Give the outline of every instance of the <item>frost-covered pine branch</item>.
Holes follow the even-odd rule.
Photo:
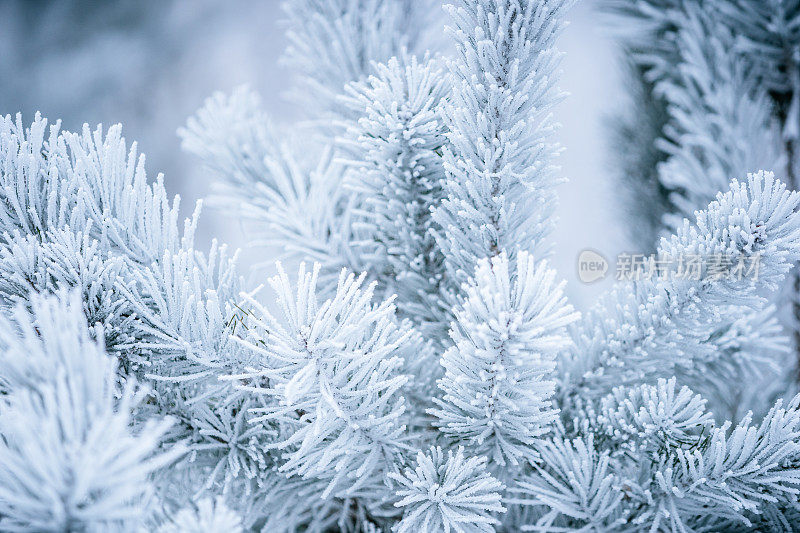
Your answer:
[[[753,520],[789,524],[800,485],[798,473],[800,415],[797,397],[785,408],[780,400],[758,425],[748,416],[733,428],[729,421],[715,428],[701,398],[685,388],[678,391],[674,380],[660,380],[656,386],[640,385],[629,390],[617,389],[602,404],[602,410],[596,418],[600,443],[590,436],[569,441],[557,439],[544,447],[542,465],[517,487],[521,503],[539,509],[540,517],[530,531],[555,531],[585,528],[607,531],[645,530],[652,531],[724,531],[753,527]]]
[[[286,62],[299,74],[301,90],[293,93],[303,95],[303,107],[324,124],[322,139],[325,146],[320,153],[315,143],[303,142],[302,148],[291,146],[278,138],[256,95],[243,87],[228,97],[220,93],[208,99],[204,107],[179,131],[185,149],[197,155],[221,179],[214,205],[233,210],[253,222],[258,235],[253,244],[274,245],[323,264],[323,275],[335,278],[342,267],[361,270],[350,250],[350,209],[355,205],[342,188],[345,167],[332,159],[335,132],[341,132],[341,127],[332,129],[331,119],[353,118],[353,111],[340,97],[348,83],[362,81],[372,72],[376,62],[386,61],[409,48],[414,51],[427,27],[424,23],[436,2],[369,0],[291,0],[283,3],[288,19]],[[309,150],[318,155],[313,164],[307,164]]]
[[[749,175],[746,183],[733,182],[730,191],[717,197],[704,211],[697,212],[695,226],[686,221],[675,236],[663,239],[658,253],[673,258],[702,254],[707,258],[719,254],[736,263],[737,258],[760,256],[759,277],[718,277],[704,281],[662,280],[634,282],[631,290],[617,289],[574,329],[575,348],[558,360],[560,375],[556,397],[563,421],[551,439],[538,442],[539,460],[533,463],[533,470],[512,486],[507,502],[531,509],[523,529],[536,531],[589,530],[721,530],[738,525],[749,526],[754,513],[767,512],[774,520],[791,515],[791,502],[796,490],[797,424],[800,419],[796,400],[783,410],[780,400],[758,424],[749,413],[735,427],[728,421],[717,426],[705,400],[685,388],[678,389],[674,375],[712,390],[732,386],[725,376],[727,365],[741,365],[740,371],[751,378],[758,367],[751,360],[727,361],[719,358],[749,355],[722,350],[718,329],[730,320],[725,313],[737,312],[746,317],[740,305],[748,301],[759,313],[764,289],[775,289],[797,259],[800,218],[797,209],[800,197],[765,172]],[[750,356],[762,357],[755,349]]]
[[[466,533],[491,533],[499,522],[490,513],[505,513],[499,493],[504,486],[486,472],[486,457],[467,458],[460,446],[455,453],[448,451],[446,457],[441,448],[430,448],[429,453],[418,453],[415,467],[402,473],[393,473],[389,476],[399,485],[398,494],[403,498],[394,505],[403,509],[403,519],[394,530],[400,533],[410,533],[418,531],[462,531]]]
[[[783,505],[791,507],[800,491],[800,476],[797,468],[800,451],[797,440],[800,435],[800,414],[797,409],[800,397],[796,397],[785,409],[780,400],[757,426],[747,417],[731,430],[729,422],[714,430],[700,449],[677,449],[672,456],[660,461],[654,474],[652,502],[648,502],[650,508],[636,517],[639,522],[652,522],[651,529],[663,524],[673,530],[685,529],[690,524],[697,523],[707,528],[716,527],[725,530],[728,524],[739,522],[749,525],[749,513],[758,513],[760,509]]]
[[[780,121],[787,159],[787,178],[791,186],[796,187],[798,183],[798,156],[797,144],[800,137],[800,62],[800,3],[795,0],[769,0],[762,2],[755,0],[736,0],[722,5],[722,12],[726,15],[727,21],[739,37],[737,50],[747,58],[753,66],[755,78],[773,98],[776,113]]]
[[[460,1],[449,8],[453,24],[451,31],[457,43],[457,59],[452,61],[453,92],[443,107],[449,143],[444,150],[444,163],[447,176],[444,182],[445,198],[433,217],[442,228],[436,238],[444,253],[449,277],[460,284],[469,278],[479,260],[495,256],[504,251],[513,259],[518,250],[535,251],[539,257],[547,250],[542,239],[552,230],[555,201],[554,187],[558,180],[554,158],[559,150],[551,135],[555,126],[550,112],[562,96],[556,85],[560,55],[553,44],[564,25],[564,15],[571,1],[484,0],[476,2]]]
[[[215,500],[208,498],[196,502],[198,504],[180,510],[169,522],[165,523],[158,529],[158,533],[206,533],[210,531],[223,531],[233,533],[241,533],[243,530],[240,517],[234,512],[228,508],[222,498]]]
[[[661,0],[634,2],[607,0],[603,5],[614,15],[612,26],[635,70],[642,73],[646,84],[642,93],[638,85],[634,97],[643,107],[640,112],[653,118],[657,134],[637,151],[648,166],[637,170],[643,175],[656,170],[659,182],[650,183],[650,193],[659,199],[664,188],[670,195],[666,213],[649,214],[649,218],[660,217],[656,222],[670,229],[706,205],[734,177],[762,169],[776,169],[781,161],[776,125],[772,117],[772,105],[766,89],[759,84],[753,59],[737,52],[736,29],[728,28],[721,6],[727,3]],[[661,154],[654,157],[644,157],[646,153]]]
[[[286,61],[300,76],[302,90],[292,92],[302,97],[302,107],[311,112],[322,130],[322,150],[313,142],[298,137],[292,147],[286,140],[286,131],[277,135],[255,94],[246,89],[239,89],[230,96],[216,93],[179,133],[185,149],[197,155],[217,176],[221,184],[214,202],[217,206],[233,210],[253,222],[258,235],[252,243],[273,245],[323,264],[323,276],[332,276],[326,285],[334,283],[340,269],[363,270],[350,250],[352,237],[350,223],[351,209],[359,205],[357,199],[348,197],[342,187],[345,167],[333,160],[335,135],[341,133],[342,127],[332,128],[331,120],[354,119],[353,111],[341,98],[348,83],[364,81],[378,62],[384,62],[406,50],[417,51],[429,24],[425,22],[436,5],[436,0],[289,0],[283,3],[288,21]]]
[[[655,92],[663,94],[670,118],[663,132],[663,141],[657,141],[668,157],[658,168],[661,184],[673,192],[671,199],[675,209],[664,220],[668,226],[675,227],[685,218],[690,218],[697,209],[708,204],[720,190],[724,189],[731,178],[762,169],[780,168],[781,158],[776,125],[771,116],[771,105],[766,91],[758,83],[746,59],[730,51],[736,46],[734,36],[713,13],[713,6],[698,6],[686,4],[675,37],[679,60],[671,76],[656,81]]]
[[[101,341],[92,339],[82,313],[81,293],[61,291],[56,297],[33,296],[30,311],[18,305],[12,317],[0,318],[0,343],[3,361],[0,379],[5,390],[0,409],[0,528],[9,531],[48,531],[87,530],[128,531],[141,524],[152,488],[148,478],[153,472],[172,462],[185,451],[180,446],[159,454],[159,444],[172,422],[151,420],[132,429],[135,408],[147,397],[147,390],[138,386],[132,377],[121,384],[116,371],[117,361],[106,353]]]
[[[763,313],[764,301],[759,292],[774,290],[799,257],[800,219],[796,211],[800,198],[796,192],[791,192],[770,173],[749,174],[746,182],[733,181],[729,192],[719,194],[706,210],[697,212],[695,225],[685,221],[674,236],[662,239],[658,254],[678,261],[693,256],[703,257],[707,263],[720,256],[733,265],[753,257],[759,257],[759,275],[710,277],[698,282],[690,279],[667,279],[641,280],[613,291],[584,318],[574,334],[576,349],[558,363],[562,375],[562,402],[570,402],[569,398],[585,399],[605,394],[614,386],[682,373],[713,387],[718,373],[726,364],[754,368],[746,356],[759,357],[764,353],[730,352],[720,349],[719,341],[731,319],[744,318],[748,313],[742,306],[749,306],[753,312]],[[725,361],[728,356],[744,356],[743,360]],[[707,264],[702,272],[710,272]]]
[[[311,500],[336,498],[345,506],[350,499],[374,513],[374,509],[390,502],[392,495],[382,483],[383,475],[394,468],[395,463],[403,464],[403,454],[411,449],[406,423],[406,407],[402,389],[409,379],[403,372],[403,356],[420,357],[418,353],[404,353],[413,331],[395,321],[391,299],[375,306],[371,301],[376,285],[363,286],[364,276],[342,273],[334,297],[323,302],[317,300],[316,290],[319,265],[309,272],[301,264],[296,294],[282,269],[270,281],[285,319],[284,325],[255,300],[251,300],[252,316],[242,334],[245,345],[259,356],[258,365],[232,378],[243,382],[242,390],[266,399],[264,407],[252,408],[254,424],[265,423],[278,429],[278,436],[270,446],[283,456],[279,472],[286,477],[317,481],[317,492],[308,495]],[[299,501],[294,506],[313,505]]]
[[[407,50],[413,54],[425,52],[430,40],[426,34],[430,29],[441,5],[439,0],[287,0],[283,5],[288,21],[287,39],[289,43],[283,59],[286,64],[292,66],[298,74],[298,100],[316,119],[352,117],[353,113],[339,98],[348,83],[361,81],[374,72],[375,63],[383,63]]]
[[[251,245],[278,248],[285,256],[306,258],[320,263],[328,283],[334,283],[341,268],[361,269],[349,243],[353,240],[351,222],[353,202],[347,195],[343,185],[346,167],[333,159],[333,152],[329,149],[324,150],[317,162],[311,165],[297,157],[288,143],[280,141],[256,94],[244,87],[236,90],[229,96],[219,93],[213,95],[179,133],[183,140],[183,148],[197,155],[216,177],[216,191],[211,200],[212,206],[237,213],[247,222]]]
[[[437,407],[430,412],[438,418],[436,424],[445,435],[455,442],[469,446],[470,451],[491,458],[491,470],[508,475],[525,462],[535,459],[538,438],[549,431],[558,414],[551,402],[555,384],[552,379],[556,354],[570,344],[566,326],[578,317],[562,294],[564,283],[555,283],[555,273],[545,262],[535,263],[532,255],[520,251],[515,272],[511,269],[506,253],[478,263],[475,277],[466,289],[465,300],[455,313],[456,317],[451,334],[454,345],[441,356],[445,374],[438,384],[444,396],[433,399]]]
[[[549,112],[561,95],[556,85],[560,55],[554,47],[570,2],[488,0],[480,2],[459,2],[449,7],[458,53],[450,63],[454,89],[442,106],[448,142],[444,147],[444,198],[434,211],[437,242],[443,253],[447,277],[459,297],[450,333],[455,345],[441,357],[445,375],[439,380],[440,396],[435,397],[436,407],[430,411],[449,445],[462,445],[470,454],[487,454],[491,461],[490,470],[501,479],[511,479],[536,456],[536,440],[548,432],[557,415],[550,403],[552,358],[570,342],[562,329],[575,318],[561,296],[561,288],[545,265],[536,266],[534,257],[540,258],[547,252],[543,240],[552,227],[557,179],[554,160],[559,151],[551,136],[555,127]],[[504,527],[515,529],[518,513],[511,512]]]
[[[535,508],[536,522],[523,528],[529,531],[566,531],[581,530],[610,531],[626,523],[627,517],[622,516],[620,508],[624,495],[620,490],[620,479],[613,473],[608,452],[598,452],[590,434],[588,437],[565,441],[559,439],[543,443],[540,450],[541,460],[536,472],[521,482],[514,490],[522,496],[514,502]]]
[[[698,441],[706,430],[712,427],[714,422],[712,416],[706,409],[706,400],[686,387],[677,390],[675,377],[669,380],[660,377],[655,386],[647,384],[631,388],[617,387],[608,395],[601,400],[597,415],[591,417],[591,422],[600,437],[615,443],[619,451],[614,453],[644,454],[653,456],[665,448],[672,448]]]
[[[178,221],[178,200],[169,200],[160,177],[150,184],[144,171],[144,158],[137,155],[135,143],[129,150],[117,125],[106,133],[86,127],[80,135],[52,128],[50,137],[45,140],[46,121],[38,116],[29,130],[24,129],[20,118],[3,117],[2,147],[5,206],[19,206],[5,212],[4,239],[0,248],[0,269],[7,274],[0,285],[4,304],[28,304],[37,293],[73,288],[81,291],[84,315],[103,337],[107,348],[120,358],[119,379],[138,379],[153,384],[147,401],[137,407],[142,413],[171,414],[176,422],[164,437],[161,446],[185,440],[193,453],[186,456],[181,468],[202,479],[199,490],[228,490],[233,482],[242,483],[241,471],[249,472],[243,483],[258,483],[265,458],[257,442],[270,438],[265,431],[256,431],[241,420],[250,404],[227,383],[218,381],[218,376],[229,372],[243,350],[229,339],[242,311],[237,305],[243,288],[235,267],[235,259],[214,243],[209,257],[194,249],[193,236],[199,211],[180,228]],[[163,491],[171,476],[158,472],[156,485],[167,506],[192,494]],[[227,428],[224,437],[219,428]]]
[[[685,2],[665,9],[643,8],[647,3],[640,4],[637,17],[627,12],[628,24],[621,23],[623,34],[627,26],[647,27],[646,19],[663,35],[663,39],[636,39],[631,53],[652,83],[652,92],[649,96],[651,109],[657,109],[662,101],[668,116],[652,147],[662,153],[664,160],[654,164],[659,184],[651,185],[650,192],[660,199],[662,190],[669,191],[669,208],[658,221],[649,218],[665,230],[678,226],[684,218],[691,218],[694,211],[705,206],[731,178],[761,168],[778,168],[783,165],[777,122],[772,115],[772,103],[766,89],[758,83],[752,58],[737,52],[735,32],[726,25],[720,7],[714,3]],[[758,329],[763,324],[761,313],[750,316],[756,323],[750,327],[739,317],[739,323],[749,329]],[[773,365],[787,367],[787,354],[775,359]],[[787,371],[775,369],[769,373],[769,382]]]
[[[221,185],[214,199],[214,205],[240,213],[255,224],[253,244],[275,246],[294,255],[321,263],[326,286],[334,283],[343,266],[357,272],[365,269],[352,249],[351,211],[361,206],[361,200],[342,188],[346,167],[334,159],[336,138],[343,131],[342,120],[358,120],[362,113],[341,98],[347,84],[364,82],[380,63],[406,53],[423,52],[424,34],[434,25],[437,0],[289,0],[283,4],[288,20],[286,62],[299,74],[302,90],[292,93],[301,96],[304,109],[311,112],[321,130],[322,150],[313,142],[297,137],[293,143],[286,142],[286,131],[277,135],[255,94],[246,89],[239,89],[230,96],[216,93],[179,133],[185,149],[197,155],[217,176]],[[437,78],[434,87],[445,82]]]
[[[637,3],[611,0],[605,3],[617,16],[616,32],[626,47],[626,51],[655,84],[650,102],[667,104],[670,118],[655,146],[666,154],[667,162],[658,163],[659,183],[649,190],[655,197],[662,187],[670,191],[675,213],[662,217],[666,226],[673,225],[705,204],[725,180],[755,169],[786,169],[785,175],[790,187],[797,188],[797,133],[800,129],[800,113],[796,94],[799,5],[793,1],[758,1],[738,0],[714,2],[649,0]],[[797,302],[798,278],[795,273],[788,282],[779,306],[783,310],[783,300],[789,300],[796,322],[800,312]],[[794,345],[800,343],[797,324],[782,320],[794,333]]]
[[[457,49],[454,58],[435,57],[418,47],[430,26],[414,18],[431,7],[427,2],[370,0],[289,1],[290,60],[299,70],[317,129],[314,141],[272,126],[253,92],[213,96],[180,133],[186,146],[223,182],[216,201],[253,224],[255,239],[315,265],[292,280],[279,265],[270,294],[247,287],[236,271],[237,255],[214,241],[206,254],[194,245],[199,209],[184,223],[160,176],[150,181],[135,145],[126,145],[119,126],[64,132],[39,117],[27,129],[19,118],[0,121],[0,529],[108,529],[348,532],[547,531],[715,531],[792,528],[800,514],[800,398],[774,402],[787,391],[763,387],[788,347],[768,298],[800,258],[800,196],[763,170],[727,186],[728,179],[780,159],[775,132],[787,122],[772,107],[780,90],[746,52],[762,35],[732,36],[732,10],[674,0],[610,1],[622,18],[643,23],[626,37],[642,112],[647,131],[625,164],[646,170],[642,187],[656,186],[675,233],[662,239],[656,252],[688,269],[687,258],[702,257],[700,277],[641,280],[618,287],[578,322],[555,272],[544,262],[558,184],[551,108],[559,100],[556,44],[569,2],[554,0],[480,0],[449,7]],[[768,2],[773,22],[790,3]],[[693,222],[676,220],[698,209]]]
[[[436,340],[442,340],[450,315],[447,304],[452,300],[445,277],[444,257],[435,240],[432,213],[444,196],[442,186],[444,175],[442,156],[446,130],[439,112],[444,98],[450,93],[449,80],[439,62],[426,57],[420,60],[405,53],[373,68],[377,71],[365,81],[346,86],[346,102],[356,118],[349,122],[343,146],[350,161],[349,183],[352,189],[363,195],[362,218],[354,245],[364,267],[376,277],[387,294],[398,294],[397,304],[401,313],[420,326]]]
[[[736,51],[750,63],[755,81],[770,95],[772,112],[778,122],[786,179],[792,188],[797,188],[800,183],[800,77],[800,3],[795,0],[770,0],[763,2],[747,0],[736,0],[722,5],[721,14],[737,36]],[[792,321],[789,325],[793,332],[796,366],[800,365],[800,295],[800,272],[796,271],[784,291],[792,311]],[[795,381],[799,371],[795,368]]]

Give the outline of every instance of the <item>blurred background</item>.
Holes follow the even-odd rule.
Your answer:
[[[176,130],[201,106],[204,99],[219,90],[227,92],[245,83],[261,94],[264,105],[277,124],[289,127],[300,115],[283,95],[290,87],[291,74],[279,61],[285,45],[280,0],[155,0],[89,1],[0,0],[0,114],[23,113],[23,122],[30,122],[37,110],[53,122],[60,117],[64,129],[79,130],[83,123],[110,125],[121,121],[128,142],[135,141],[146,155],[149,176],[164,173],[168,192],[181,195],[183,211],[189,214],[195,202],[210,193],[211,178],[192,156],[182,152]],[[620,251],[629,251],[624,224],[613,181],[608,154],[608,118],[625,105],[615,50],[591,1],[583,0],[571,11],[570,23],[559,44],[564,53],[562,87],[571,94],[557,109],[563,153],[561,163],[567,183],[560,187],[559,226],[554,235],[555,253],[552,261],[566,280],[573,304],[585,310],[613,282],[613,260]],[[200,244],[206,244],[214,237],[239,248],[245,240],[234,214],[204,210],[200,228]],[[611,269],[605,280],[587,286],[577,279],[576,264],[578,253],[587,247],[599,251],[609,260]],[[266,260],[263,250],[244,250],[242,266]]]

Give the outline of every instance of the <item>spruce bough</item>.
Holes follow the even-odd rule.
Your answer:
[[[148,180],[143,159],[116,126],[67,132],[37,115],[29,126],[19,117],[0,117],[0,529],[15,531],[309,531],[313,532],[672,531],[790,530],[800,524],[800,396],[781,380],[790,347],[773,298],[800,258],[800,198],[769,170],[783,173],[780,140],[795,142],[785,124],[764,105],[795,86],[728,51],[758,49],[765,65],[794,34],[778,24],[767,37],[751,26],[740,44],[726,24],[748,12],[772,20],[779,16],[733,0],[717,11],[678,2],[607,2],[623,20],[653,18],[648,31],[625,34],[652,129],[626,164],[661,161],[640,174],[673,195],[654,212],[672,212],[648,224],[663,236],[649,245],[662,257],[719,256],[733,262],[758,257],[758,276],[639,280],[619,285],[582,316],[569,304],[559,277],[548,261],[559,175],[552,108],[560,99],[558,38],[567,21],[568,0],[459,0],[445,11],[454,54],[436,54],[438,23],[434,2],[381,0],[292,0],[287,3],[290,47],[286,55],[312,119],[294,142],[269,121],[256,95],[247,89],[212,96],[180,132],[185,149],[201,158],[220,185],[209,203],[239,213],[257,245],[279,246],[284,256],[266,290],[247,284],[237,270],[237,254],[217,242],[200,251],[193,237],[201,209],[181,223],[178,200],[168,197],[161,176]]]

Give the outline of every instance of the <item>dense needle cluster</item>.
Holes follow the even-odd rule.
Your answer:
[[[642,243],[661,257],[719,257],[733,264],[758,259],[758,275],[636,279],[618,286],[581,317],[568,302],[559,276],[547,261],[559,175],[552,108],[560,99],[558,37],[566,22],[570,0],[458,0],[445,10],[452,49],[441,45],[439,7],[426,0],[288,0],[288,62],[298,73],[297,95],[310,119],[288,133],[271,124],[251,90],[213,95],[179,133],[185,146],[215,174],[219,186],[211,202],[246,221],[254,242],[284,255],[265,291],[247,285],[236,269],[236,256],[215,241],[207,252],[194,246],[199,207],[184,223],[160,176],[148,180],[143,159],[116,126],[68,132],[42,118],[0,117],[0,529],[12,531],[309,532],[676,531],[793,530],[800,525],[800,395],[796,397],[786,307],[777,296],[800,259],[800,193],[794,192],[799,120],[800,4],[786,0],[654,1],[605,0],[631,67],[634,104],[616,126],[631,192],[653,203],[633,210],[642,219]]]

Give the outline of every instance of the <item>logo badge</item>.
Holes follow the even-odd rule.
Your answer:
[[[577,267],[579,280],[584,283],[591,283],[603,279],[606,275],[609,267],[608,262],[604,256],[593,250],[587,249],[580,252],[578,259]]]

